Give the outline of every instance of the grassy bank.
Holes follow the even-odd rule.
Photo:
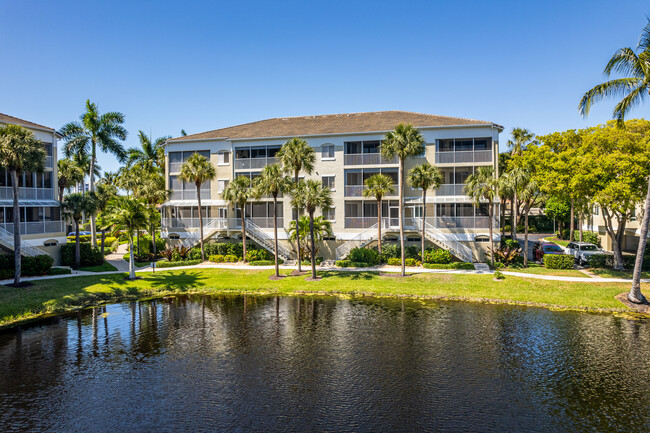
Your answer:
[[[578,270],[574,269],[549,269],[545,267],[541,266],[537,264],[529,264],[529,267],[525,268],[518,268],[514,267],[510,268],[504,268],[500,270],[506,271],[540,275],[562,276],[569,277],[586,277],[588,276]]]
[[[613,283],[575,283],[508,277],[503,281],[494,281],[491,275],[453,274],[418,274],[405,278],[382,276],[375,272],[348,272],[342,271],[322,272],[323,280],[315,282],[305,281],[305,277],[288,277],[279,281],[270,281],[271,270],[228,270],[211,268],[164,271],[137,274],[142,278],[132,281],[125,280],[125,274],[96,275],[36,281],[32,286],[25,288],[0,287],[0,328],[43,315],[71,310],[104,302],[113,302],[184,293],[197,293],[214,294],[228,292],[293,294],[314,293],[329,293],[386,296],[406,296],[505,302],[574,309],[614,311],[626,311],[626,307],[613,298],[628,289],[627,284]]]

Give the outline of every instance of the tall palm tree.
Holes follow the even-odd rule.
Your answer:
[[[373,197],[377,200],[378,223],[378,251],[381,255],[381,243],[382,237],[381,233],[382,207],[382,203],[383,197],[389,194],[393,194],[395,190],[393,186],[393,179],[386,175],[380,174],[376,174],[366,179],[365,183],[366,187],[363,191],[363,197]]]
[[[101,181],[107,185],[118,186],[118,173],[105,171],[103,174]]]
[[[332,207],[333,202],[331,196],[331,190],[327,187],[323,187],[321,182],[310,179],[308,181],[302,182],[298,192],[302,197],[302,202],[309,217],[310,223],[311,253],[311,267],[312,271],[311,276],[312,281],[317,279],[315,267],[315,254],[312,253],[315,251],[314,214],[317,209],[326,210]]]
[[[422,154],[424,150],[424,140],[419,131],[410,124],[399,123],[394,130],[386,133],[384,140],[381,145],[381,154],[384,159],[391,159],[396,156],[399,161],[399,224],[401,255],[401,275],[405,277],[405,253],[404,242],[403,219],[403,198],[404,170],[405,160],[410,156]]]
[[[107,184],[101,181],[96,184],[95,199],[95,210],[98,212],[104,213],[110,201],[119,194],[115,186]],[[101,232],[101,250],[102,256],[104,255],[105,245],[105,233],[110,224],[104,217],[104,221],[99,224]]]
[[[632,108],[641,103],[650,92],[650,17],[642,32],[637,47],[638,54],[630,47],[622,48],[616,51],[605,67],[604,73],[608,78],[613,71],[625,75],[625,77],[609,80],[596,86],[585,93],[579,104],[579,111],[584,116],[588,115],[593,104],[609,97],[623,97],[614,107],[613,116],[619,126],[624,127],[625,116],[629,113]],[[627,296],[628,300],[635,303],[645,303],[646,299],[641,291],[640,280],[650,221],[650,178],[644,208],[644,214],[640,230],[640,236],[633,275],[632,286]]]
[[[414,188],[418,188],[422,190],[422,201],[423,205],[422,220],[421,247],[421,260],[424,260],[425,246],[425,233],[426,211],[426,194],[428,189],[437,189],[443,182],[444,178],[440,170],[436,167],[427,162],[415,167],[408,172],[407,182]]]
[[[512,139],[508,141],[507,145],[511,150],[511,154],[514,158],[514,156],[521,156],[526,149],[528,145],[535,143],[535,134],[525,128],[520,128],[516,127],[511,130]]]
[[[15,269],[14,284],[19,286],[21,274],[21,245],[19,195],[19,184],[18,175],[24,172],[35,172],[40,173],[44,171],[46,153],[43,145],[36,139],[31,131],[18,125],[9,124],[5,126],[0,126],[0,165],[6,168],[10,175],[13,197],[14,249],[14,263]]]
[[[254,186],[254,194],[256,198],[271,195],[273,199],[274,210],[273,214],[274,226],[274,244],[275,266],[275,278],[280,278],[279,272],[278,249],[277,220],[277,199],[279,194],[284,193],[290,190],[291,184],[290,180],[283,176],[282,170],[279,164],[272,164],[264,167],[260,176],[255,179]]]
[[[471,198],[475,207],[479,208],[482,202],[488,202],[489,229],[490,247],[491,263],[494,268],[493,233],[493,203],[498,191],[498,182],[494,175],[494,170],[492,167],[484,166],[478,168],[472,175],[468,176],[464,189],[464,194]]]
[[[130,166],[138,164],[148,171],[155,170],[164,171],[164,163],[165,159],[164,154],[165,141],[171,137],[160,137],[153,141],[141,130],[138,131],[138,136],[140,144],[140,148],[130,148],[127,152],[127,164]]]
[[[245,216],[245,208],[248,201],[252,197],[251,183],[250,178],[243,176],[238,176],[224,188],[221,194],[222,199],[228,202],[235,209],[240,208],[243,249],[243,260],[246,261],[246,239]]]
[[[203,156],[198,153],[195,153],[186,160],[181,167],[179,178],[184,181],[194,183],[196,187],[197,198],[198,202],[200,241],[201,256],[203,261],[205,261],[203,231],[203,222],[201,200],[201,185],[206,182],[213,180],[216,176],[216,171],[213,165]]]
[[[80,117],[80,122],[71,122],[63,126],[60,131],[66,143],[65,154],[67,158],[71,155],[84,153],[90,155],[90,162],[88,171],[90,179],[90,191],[95,191],[95,168],[97,157],[97,148],[103,152],[113,154],[120,162],[124,162],[126,153],[122,145],[118,140],[125,140],[127,136],[127,131],[122,125],[124,121],[124,114],[116,112],[99,113],[97,105],[86,100],[86,110]],[[91,218],[91,239],[92,245],[97,246],[95,220],[94,214]]]
[[[146,223],[146,207],[141,201],[131,197],[119,196],[109,203],[108,210],[111,220],[117,229],[124,231],[128,234],[130,251],[129,258],[129,279],[135,279],[135,254],[133,240],[135,232],[141,229]]]
[[[80,223],[83,215],[95,212],[98,204],[94,193],[90,192],[87,196],[81,193],[73,193],[66,196],[64,198],[60,205],[63,215],[72,219],[75,224],[75,268],[78,269],[81,263],[80,252]]]
[[[294,187],[294,191],[298,187],[300,171],[304,171],[307,174],[311,174],[313,170],[315,161],[315,153],[313,149],[305,140],[297,138],[293,138],[285,142],[277,156],[285,173],[293,175]],[[298,272],[302,272],[301,265],[301,256],[300,249],[298,246]],[[299,213],[299,208],[295,208],[296,212],[295,220],[298,225]],[[300,246],[300,238],[298,232],[297,239],[297,245]]]
[[[147,207],[147,226],[152,237],[152,250],[154,261],[157,255],[155,235],[156,229],[160,224],[160,213],[157,206],[163,203],[169,196],[169,191],[165,189],[165,180],[162,172],[155,170],[146,170],[137,165],[131,169],[139,172],[139,181],[134,187],[134,197],[143,201]]]
[[[530,209],[535,206],[538,205],[542,197],[542,192],[536,179],[530,172],[527,172],[521,187],[520,196],[524,206],[523,209],[525,219],[524,224],[525,233],[524,238],[524,266],[527,267],[528,263],[528,239],[529,229],[528,224]]]
[[[65,190],[83,181],[85,174],[81,168],[71,159],[60,159],[57,161],[58,181],[58,186],[59,190],[58,201],[62,201]]]
[[[332,227],[331,222],[327,220],[322,216],[315,217],[313,223],[315,240],[317,243],[321,241],[323,237],[332,235]],[[311,256],[312,254],[316,256],[317,250],[312,251],[308,243],[308,239],[310,230],[310,221],[308,216],[302,216],[299,220],[298,229],[300,234],[300,238],[305,242],[298,247],[301,248]],[[290,223],[288,232],[290,241],[296,241],[298,234],[296,227],[295,221],[291,221]]]
[[[500,182],[506,182],[511,193],[511,235],[513,240],[517,240],[517,225],[519,218],[519,210],[520,200],[519,193],[521,189],[521,185],[525,183],[527,172],[523,167],[517,165],[513,166],[503,177],[505,178]]]

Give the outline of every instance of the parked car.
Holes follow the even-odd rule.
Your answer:
[[[80,236],[87,235],[91,235],[91,232],[89,231],[80,231],[79,234]],[[71,231],[73,232],[69,232],[67,236],[70,237],[76,236],[76,231]]]
[[[548,242],[536,242],[533,247],[533,256],[535,261],[543,262],[543,256],[546,254],[553,254],[558,255],[565,254],[565,251],[558,245],[554,243]]]
[[[592,243],[582,242],[571,242],[567,245],[566,252],[568,254],[574,256],[575,261],[579,264],[583,265],[588,263],[591,256],[601,254],[605,251]]]

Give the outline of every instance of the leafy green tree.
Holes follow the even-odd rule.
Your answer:
[[[381,154],[383,158],[390,159],[397,157],[399,161],[399,224],[401,255],[401,275],[405,277],[405,256],[403,222],[403,200],[404,168],[405,162],[408,157],[418,155],[424,153],[424,139],[418,130],[409,124],[399,123],[394,130],[386,133],[384,140],[381,145]]]
[[[116,112],[99,113],[97,105],[86,100],[86,110],[80,117],[81,122],[71,122],[63,126],[60,131],[66,143],[65,152],[66,157],[85,154],[90,156],[90,162],[88,170],[90,181],[90,191],[95,191],[95,168],[97,157],[97,148],[103,152],[113,154],[120,162],[124,162],[126,153],[122,145],[118,140],[125,140],[127,136],[127,131],[122,125],[124,121],[124,114]],[[94,214],[91,218],[91,239],[92,245],[97,246],[95,220]]]
[[[473,204],[476,208],[480,207],[482,203],[487,203],[488,209],[489,225],[490,248],[491,263],[494,268],[493,234],[493,218],[494,200],[497,196],[498,182],[494,175],[494,168],[487,166],[483,166],[476,169],[477,170],[466,179],[466,183],[463,189],[465,194],[472,199]]]
[[[277,157],[285,173],[293,176],[294,186],[292,196],[295,200],[295,196],[299,183],[299,175],[302,170],[307,174],[311,174],[313,170],[315,161],[315,153],[313,149],[305,140],[297,138],[293,138],[285,142],[278,154]],[[301,263],[300,249],[298,246],[298,272],[302,272]],[[296,225],[299,217],[300,208],[295,208],[296,212]],[[299,232],[298,234],[297,244],[300,244]]]
[[[426,194],[428,189],[436,189],[441,185],[444,180],[443,175],[437,167],[426,162],[415,167],[408,172],[407,182],[410,184],[412,188],[421,189],[422,191],[422,201],[423,205],[422,216],[421,251],[421,258],[424,259],[425,247],[425,235],[426,213]]]
[[[19,285],[21,276],[21,245],[19,195],[19,183],[18,176],[24,172],[32,172],[43,173],[46,155],[44,146],[36,139],[31,131],[18,125],[9,124],[4,126],[0,126],[0,166],[4,166],[10,175],[13,197],[14,249],[14,266],[15,270],[14,285]]]
[[[58,185],[59,190],[58,201],[62,202],[65,190],[68,189],[84,180],[85,174],[81,168],[71,159],[61,159],[57,161]]]
[[[648,23],[643,30],[637,47],[638,55],[633,49],[628,47],[617,50],[606,66],[604,72],[607,77],[614,71],[627,76],[600,83],[585,94],[579,104],[579,111],[586,116],[594,103],[608,97],[623,97],[614,108],[613,116],[619,126],[623,126],[625,117],[632,108],[641,103],[650,91],[650,17]],[[645,208],[643,220],[640,229],[640,237],[634,269],[632,287],[627,297],[632,302],[638,303],[645,302],[645,296],[641,293],[640,280],[644,253],[646,248],[648,228],[650,224],[650,180],[649,178],[645,203]]]
[[[382,224],[381,220],[382,218],[382,202],[384,195],[393,194],[395,191],[392,178],[386,175],[380,174],[376,174],[366,179],[365,183],[366,187],[363,191],[363,197],[374,197],[377,202],[378,222],[377,220],[378,232],[378,250],[381,254],[381,246],[382,236],[381,232]]]
[[[301,197],[301,201],[309,217],[310,225],[311,251],[315,251],[315,243],[314,214],[317,209],[325,210],[330,209],[332,205],[331,190],[327,187],[323,187],[321,182],[311,179],[299,183],[297,194]],[[312,272],[311,279],[317,279],[315,265],[315,254],[311,254],[311,268]]]
[[[136,232],[146,225],[147,213],[146,206],[139,200],[132,197],[118,196],[109,203],[108,210],[111,220],[117,229],[124,231],[128,234],[129,242],[129,279],[135,279],[135,253],[133,239]]]
[[[277,203],[278,195],[286,192],[290,190],[292,185],[290,180],[284,176],[281,168],[279,164],[272,164],[264,167],[260,176],[255,179],[254,186],[254,195],[258,198],[270,195],[273,199],[274,210],[273,214],[274,228],[274,244],[275,266],[275,277],[280,278],[279,272],[278,249],[277,220]]]
[[[152,171],[156,170],[164,172],[165,157],[164,154],[165,141],[171,137],[160,137],[153,141],[141,130],[139,130],[138,135],[140,146],[139,148],[130,148],[127,152],[127,164],[130,166],[137,164],[147,171]]]
[[[86,215],[91,214],[96,211],[98,205],[95,193],[91,192],[89,194],[85,195],[81,193],[73,193],[65,196],[61,204],[61,208],[63,215],[73,220],[75,224],[75,268],[79,269],[81,261],[80,254],[80,223],[83,216]]]
[[[296,232],[296,226],[295,221],[291,221],[290,223],[288,232],[290,241],[296,242],[299,236],[301,240],[299,247],[302,251],[303,257],[309,256],[311,261],[312,256],[317,257],[318,247],[312,251],[308,238],[310,233],[310,221],[309,217],[305,215],[300,217],[298,221],[299,233]],[[323,237],[332,235],[332,229],[331,222],[327,220],[322,216],[318,216],[313,219],[315,243],[318,243],[322,241]]]
[[[246,261],[246,238],[245,215],[245,208],[248,201],[252,196],[251,182],[249,178],[244,176],[238,176],[224,188],[221,194],[222,199],[228,202],[235,209],[240,208],[243,249],[243,260]]]
[[[200,241],[201,257],[203,261],[205,261],[203,232],[203,222],[201,200],[201,185],[206,182],[212,180],[216,177],[216,172],[214,166],[203,156],[198,153],[195,153],[186,160],[181,167],[179,178],[184,181],[194,183],[196,187],[197,198],[198,202]]]
[[[565,224],[570,215],[570,203],[564,197],[560,196],[551,196],[545,203],[544,212],[548,217],[558,221],[558,229],[561,234]]]

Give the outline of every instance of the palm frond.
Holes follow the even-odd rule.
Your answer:
[[[592,105],[608,97],[624,95],[638,87],[643,83],[643,79],[635,77],[628,78],[621,78],[608,81],[600,84],[591,89],[584,95],[579,104],[578,108],[581,114],[584,116],[588,115]]]
[[[619,126],[624,126],[624,119],[626,114],[633,108],[641,103],[645,99],[648,94],[648,84],[642,85],[644,86],[639,86],[633,90],[618,103],[615,107],[613,112],[613,116],[616,120]]]
[[[614,71],[626,75],[630,75],[636,77],[643,77],[644,73],[639,58],[630,47],[618,49],[607,64],[604,70],[604,75],[609,76],[613,70]]]

